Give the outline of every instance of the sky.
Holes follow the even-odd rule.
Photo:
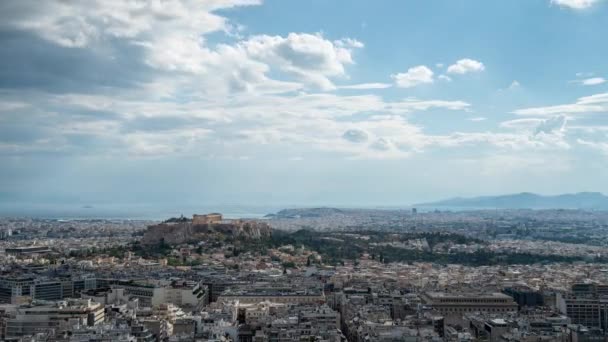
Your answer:
[[[527,192],[553,194],[589,191],[608,192],[608,0],[174,0],[126,1],[122,0],[52,1],[21,0],[0,2],[0,205],[31,206],[48,204],[133,206],[147,204],[180,206],[198,204],[396,206],[452,197]]]

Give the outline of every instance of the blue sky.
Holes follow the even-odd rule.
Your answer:
[[[0,201],[4,203],[132,204],[151,203],[212,204],[216,203],[310,205],[402,205],[447,197],[483,195],[528,191],[549,194],[585,191],[608,192],[608,24],[608,0],[494,0],[440,1],[288,0],[78,1],[72,2],[23,0],[0,3]]]

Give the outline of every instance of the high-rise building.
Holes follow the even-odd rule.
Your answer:
[[[608,297],[589,296],[579,295],[571,295],[564,298],[567,316],[572,319],[572,323],[582,325],[588,328],[599,328],[605,331],[608,327]]]
[[[521,307],[529,307],[542,306],[544,303],[544,298],[542,293],[533,290],[527,287],[510,287],[504,289],[503,292],[508,295],[512,297],[517,304]]]

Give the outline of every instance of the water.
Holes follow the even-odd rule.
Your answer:
[[[222,213],[225,218],[233,219],[240,218],[261,218],[270,213],[275,213],[284,207],[273,206],[232,204],[219,204],[215,205],[203,204],[199,205],[193,204],[178,205],[174,204],[104,204],[97,205],[89,204],[78,205],[66,204],[0,203],[0,217],[27,217],[57,219],[122,219],[145,220],[164,220],[171,217],[178,217],[182,215],[190,217],[194,214],[204,214],[214,212]]]

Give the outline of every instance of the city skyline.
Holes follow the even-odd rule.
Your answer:
[[[1,28],[0,75],[0,205],[26,203],[68,204],[201,203],[278,204],[405,205],[459,196],[496,195],[523,192],[554,194],[594,191],[608,193],[608,121],[608,74],[606,36],[607,1],[595,0],[471,1],[338,1],[216,0],[212,1],[122,2],[97,1],[84,3],[17,1],[0,3]]]

